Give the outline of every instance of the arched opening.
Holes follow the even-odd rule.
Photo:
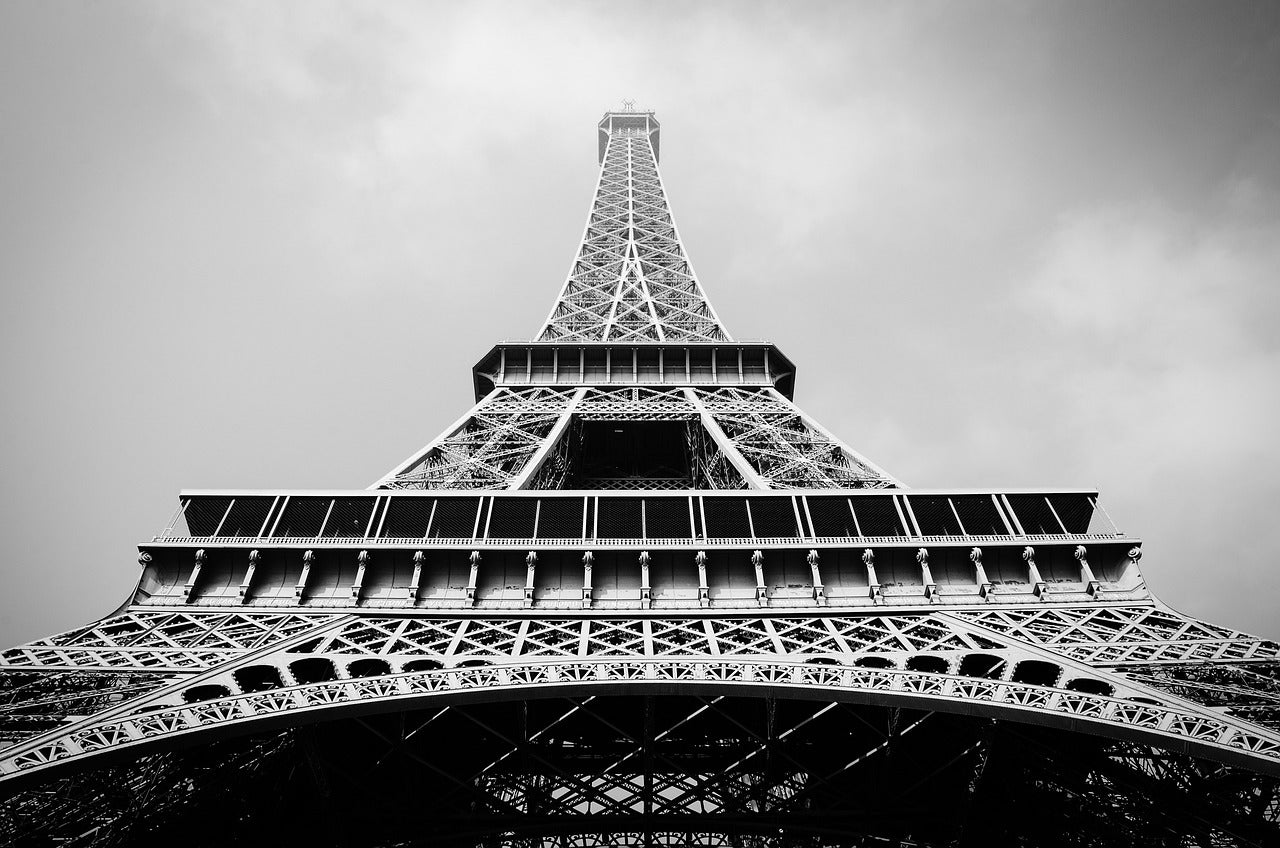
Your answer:
[[[1040,686],[1055,686],[1061,674],[1061,668],[1055,664],[1036,660],[1027,660],[1019,663],[1015,666],[1012,678],[1014,682]]]
[[[1067,682],[1065,686],[1066,689],[1093,695],[1110,696],[1114,694],[1114,687],[1103,681],[1091,678],[1077,678]]]
[[[953,845],[959,828],[978,845],[1058,845],[1066,832],[1100,846],[1159,845],[1244,824],[1264,837],[1275,829],[1257,792],[1273,792],[1274,779],[1233,765],[1203,768],[1163,731],[1147,728],[1143,744],[1155,744],[1168,773],[1150,770],[1150,755],[1132,756],[1134,741],[1082,732],[1101,723],[1076,715],[1044,714],[1054,725],[1007,716],[996,722],[969,703],[946,709],[947,699],[859,703],[767,692],[703,692],[670,688],[646,701],[633,692],[496,699],[442,706],[422,700],[410,710],[350,711],[315,725],[311,714],[296,715],[293,726],[308,725],[305,744],[289,744],[295,734],[281,721],[273,731],[207,737],[207,744],[177,746],[157,759],[105,760],[92,785],[111,779],[124,787],[146,780],[159,797],[180,796],[180,805],[137,804],[136,795],[125,791],[93,794],[82,807],[58,806],[45,832],[68,842],[99,824],[105,811],[142,830],[149,845],[230,845],[250,837],[285,844],[368,844],[371,820],[383,845],[420,841],[425,821],[442,844],[473,844],[477,833],[512,834],[527,842],[640,845],[673,848],[687,844],[794,844],[765,837],[820,828],[824,844],[900,844],[909,832],[912,844]],[[728,817],[707,798],[740,798],[742,789],[779,801],[796,796],[797,786],[806,793],[796,805],[743,804]],[[360,797],[360,816],[329,815],[334,798]],[[629,801],[609,809],[588,799],[611,793]],[[511,806],[510,797],[538,800],[528,813]],[[1147,816],[1153,786],[1161,800],[1159,817]],[[974,782],[975,762],[1000,779]],[[643,743],[658,739],[660,756],[643,756]],[[217,781],[188,791],[194,775]],[[193,708],[188,713],[235,713]],[[489,776],[465,782],[460,774]],[[67,809],[79,817],[64,825]],[[986,750],[983,760],[965,753]]]
[[[290,664],[289,668],[295,679],[301,684],[309,684],[330,681],[337,679],[336,669],[330,660],[319,657],[314,657],[298,660]]]
[[[915,655],[907,659],[906,666],[909,670],[935,674],[946,674],[949,670],[949,662],[942,657],[931,655]]]
[[[990,679],[999,679],[1005,671],[1006,663],[1004,659],[990,654],[968,654],[962,658],[959,668],[959,674],[963,676]]]
[[[483,659],[473,658],[459,661],[454,664],[455,668],[475,667],[487,665],[489,663]]]
[[[434,659],[418,659],[407,662],[403,666],[403,671],[410,672],[438,670],[443,668],[443,664],[439,661]]]
[[[184,702],[193,703],[214,700],[230,696],[230,689],[226,686],[214,684],[208,684],[193,687],[184,691],[183,696]]]
[[[273,666],[265,665],[258,665],[244,668],[236,671],[234,675],[236,681],[243,691],[248,692],[262,691],[280,687],[284,685],[278,669]]]
[[[854,665],[867,668],[886,669],[896,667],[895,663],[889,658],[882,656],[872,656],[860,656],[854,660]]]
[[[348,674],[354,678],[373,677],[389,674],[391,670],[388,662],[384,660],[371,658],[364,658],[352,662],[348,667]]]
[[[820,665],[831,665],[836,666],[841,665],[840,661],[833,657],[820,657],[811,657],[805,661],[807,664]]]

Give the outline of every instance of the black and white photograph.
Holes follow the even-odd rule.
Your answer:
[[[307,845],[319,848],[1263,848],[1280,845],[1280,561],[1270,542],[1280,513],[1280,8],[1277,0],[654,0],[6,0],[0,3],[0,533],[0,847]]]

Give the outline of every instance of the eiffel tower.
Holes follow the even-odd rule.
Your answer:
[[[650,111],[607,112],[598,127],[600,175],[580,246],[549,316],[533,341],[496,344],[473,369],[476,403],[447,430],[365,491],[185,491],[161,532],[140,546],[141,575],[128,604],[95,623],[2,652],[0,683],[0,841],[17,845],[296,844],[358,846],[1280,845],[1280,645],[1176,613],[1155,599],[1142,578],[1140,539],[1115,527],[1092,489],[952,490],[906,488],[793,404],[794,365],[772,343],[732,339],[695,276],[668,205],[659,170],[659,123]]]

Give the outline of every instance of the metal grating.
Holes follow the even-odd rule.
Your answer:
[[[665,497],[645,499],[645,528],[647,538],[676,538],[685,539],[692,538],[690,519],[689,499],[685,497]]]
[[[955,536],[962,535],[956,518],[946,497],[913,496],[908,497],[912,512],[922,534],[929,536]]]
[[[851,499],[858,524],[864,536],[906,536],[891,496],[883,497],[862,497]]]
[[[189,533],[192,537],[202,537],[211,536],[217,528],[233,498],[220,496],[212,497],[195,497],[191,498],[184,513]]]
[[[859,535],[847,497],[807,497],[807,503],[814,530],[814,535],[821,537],[854,537]]]
[[[579,497],[571,498],[542,498],[537,529],[537,538],[550,539],[582,539],[583,521],[583,499]]]
[[[422,538],[426,535],[434,501],[430,498],[414,497],[402,497],[400,498],[391,498],[380,535],[384,538]]]
[[[534,498],[494,498],[488,528],[488,537],[496,539],[530,539],[534,537],[535,524],[538,508],[538,501]]]
[[[238,537],[242,536],[257,537],[275,500],[274,496],[236,497],[217,534],[220,537]]]
[[[597,538],[619,538],[638,539],[643,537],[641,510],[641,498],[599,498],[597,502]]]
[[[334,501],[333,508],[323,530],[323,536],[327,538],[361,538],[365,536],[374,504],[374,497],[363,498],[339,498]]]
[[[772,538],[795,538],[799,536],[795,511],[790,497],[779,498],[771,497],[769,498],[754,498],[750,503],[752,523],[757,537]]]
[[[273,535],[277,537],[300,537],[309,538],[316,537],[320,531],[332,499],[319,497],[292,497],[286,505]]]
[[[748,538],[752,536],[747,510],[747,500],[741,497],[709,497],[702,500],[707,524],[706,532],[707,538]]]
[[[990,495],[973,495],[971,496],[954,496],[950,499],[960,517],[964,531],[971,535],[985,535],[1008,536],[1008,531]]]
[[[480,502],[479,497],[457,497],[437,499],[434,517],[431,524],[430,533],[431,538],[472,538],[475,531],[475,521]]]
[[[1068,533],[1076,533],[1083,534],[1089,532],[1094,510],[1090,496],[1083,494],[1048,495],[1051,505]]]
[[[1007,498],[1023,529],[1028,534],[1061,534],[1063,530],[1054,516],[1044,495],[1035,494],[1033,495],[1008,495]]]

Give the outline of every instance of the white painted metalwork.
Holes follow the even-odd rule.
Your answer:
[[[701,714],[727,695],[810,700],[814,718],[852,703],[924,710],[1064,728],[1190,754],[1265,775],[1280,776],[1280,645],[1167,610],[1150,594],[1140,572],[1141,542],[1114,527],[1090,490],[910,490],[805,414],[790,400],[793,368],[771,345],[731,341],[688,263],[658,171],[657,123],[651,113],[613,112],[601,122],[601,172],[577,258],[537,341],[496,346],[475,370],[477,405],[367,491],[183,492],[179,510],[141,554],[142,575],[129,605],[98,623],[0,652],[0,786],[194,741],[355,715],[533,698],[566,698],[583,712],[598,694],[698,696]],[[639,805],[655,820],[738,792],[715,775],[647,776],[666,784],[636,788],[621,765],[650,751],[642,740],[590,776],[484,771],[468,790],[537,796],[522,780],[564,781],[565,806],[621,816]],[[635,474],[579,468],[585,444],[623,438],[629,429],[657,434],[686,459]],[[782,775],[759,805],[802,796],[811,775]],[[773,750],[767,733],[747,758]]]
[[[597,188],[581,244],[569,275],[538,338],[541,342],[558,340],[627,342],[726,341],[730,339],[696,278],[670,212],[651,140],[659,126],[651,114],[609,113],[600,125],[607,138]]]

